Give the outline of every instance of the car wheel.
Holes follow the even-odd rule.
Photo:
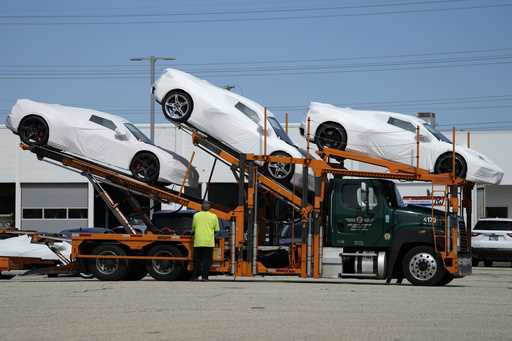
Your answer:
[[[472,260],[472,265],[473,267],[477,267],[478,266],[480,261],[478,259],[474,258]]]
[[[183,274],[185,270],[184,261],[160,260],[148,260],[146,263],[146,270],[154,279],[172,281],[179,279]],[[163,257],[182,257],[184,256],[182,252],[178,247],[170,245],[156,245],[149,251],[148,256]]]
[[[292,177],[294,173],[295,167],[293,163],[269,162],[265,164],[266,169],[266,173],[275,180],[282,182],[288,182]],[[278,151],[271,154],[271,156],[278,156],[291,157],[287,152]]]
[[[320,150],[326,147],[341,150],[345,150],[347,145],[347,134],[345,129],[340,125],[336,123],[328,122],[320,125],[317,129],[315,136],[315,143]]]
[[[489,260],[484,260],[484,266],[487,267],[492,267],[493,265],[493,261]]]
[[[194,106],[192,98],[188,93],[182,90],[172,90],[165,96],[162,102],[162,111],[166,118],[172,122],[177,123],[182,123],[186,122],[192,113]]]
[[[130,165],[130,170],[132,174],[136,179],[149,183],[157,183],[159,176],[159,161],[157,157],[153,153],[147,152],[140,152],[135,155]]]
[[[405,276],[413,285],[432,286],[439,285],[445,277],[447,272],[445,268],[442,260],[430,246],[416,246],[407,252],[403,260],[402,268]]]
[[[446,153],[441,155],[436,162],[434,170],[435,173],[452,173],[452,153]],[[455,166],[455,173],[457,177],[461,178],[465,178],[467,173],[467,165],[463,157],[456,153]]]
[[[18,133],[22,142],[29,145],[35,145],[42,146],[48,144],[49,134],[49,128],[47,122],[40,116],[31,115],[24,118],[20,123],[18,127]]]
[[[116,281],[123,280],[127,277],[129,268],[129,262],[125,259],[107,259],[98,258],[89,260],[89,265],[88,267],[97,279],[104,281]],[[94,255],[105,256],[125,256],[128,254],[120,246],[114,245],[101,245],[92,250]]]

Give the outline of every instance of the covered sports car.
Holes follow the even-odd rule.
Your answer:
[[[327,104],[312,102],[301,128],[303,134],[309,117],[311,121],[310,139],[315,142],[319,149],[327,147],[343,150],[348,149],[356,150],[386,159],[397,161],[416,166],[416,151],[417,127],[419,127],[420,151],[420,167],[436,173],[452,172],[452,142],[439,131],[421,119],[412,116],[388,112],[355,110],[348,108],[340,108]],[[462,146],[456,145],[456,175],[476,183],[499,184],[504,174],[501,168],[479,152]]]
[[[136,178],[149,183],[176,184],[182,184],[188,167],[188,161],[177,154],[154,145],[138,128],[122,117],[90,109],[71,107],[37,102],[26,99],[21,99],[16,102],[6,120],[6,126],[15,133],[19,135],[22,142],[31,145],[46,146],[81,156],[130,173]],[[186,183],[190,186],[196,186],[198,182],[198,174],[196,170],[192,169]]]
[[[264,154],[264,107],[249,99],[227,90],[218,87],[206,81],[176,69],[169,69],[156,81],[152,89],[157,102],[161,104],[163,112],[167,119],[176,124],[186,124],[199,130],[221,141],[240,153]],[[294,144],[273,114],[267,110],[267,154],[279,156],[288,156],[302,158],[303,154]],[[278,181],[290,181],[300,184],[301,172],[296,172],[293,164],[274,163],[270,162],[263,167],[265,172]]]

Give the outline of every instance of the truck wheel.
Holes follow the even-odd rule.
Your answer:
[[[143,279],[147,274],[147,272],[144,261],[135,260],[135,261],[132,260],[129,265],[127,278],[126,279],[130,281],[135,281]]]
[[[148,272],[154,279],[171,281],[178,280],[183,274],[185,270],[184,261],[160,260],[150,260],[146,262],[146,268]],[[163,257],[182,257],[184,256],[182,252],[178,247],[171,245],[158,245],[149,250],[148,256]]]
[[[449,284],[454,278],[453,274],[452,274],[447,271],[446,271],[445,275],[441,281],[436,285],[441,286],[443,286]]]
[[[97,279],[105,281],[118,281],[127,278],[129,265],[128,260],[122,259],[91,259],[88,266],[91,272]],[[93,249],[93,254],[103,256],[127,256],[126,252],[120,247],[116,245],[101,245]]]
[[[442,260],[434,251],[430,246],[417,246],[408,251],[404,257],[402,266],[405,277],[414,285],[432,286],[439,285],[442,281],[447,273]]]
[[[480,261],[478,259],[474,258],[472,258],[472,265],[473,267],[477,267],[478,266]]]

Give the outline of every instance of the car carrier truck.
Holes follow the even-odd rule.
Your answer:
[[[221,207],[213,203],[212,211],[221,219],[231,222],[228,238],[217,238],[211,273],[238,276],[273,275],[292,275],[307,277],[385,279],[388,283],[393,279],[400,281],[405,277],[414,285],[442,285],[471,273],[470,238],[467,238],[471,222],[464,223],[464,217],[471,218],[471,192],[473,185],[451,174],[433,174],[420,168],[351,151],[343,151],[326,148],[320,152],[320,157],[312,157],[308,149],[305,158],[264,155],[241,154],[199,131],[183,128],[191,134],[194,145],[231,167],[238,186],[238,203],[233,207]],[[134,280],[142,278],[148,273],[157,280],[175,280],[187,278],[193,267],[193,245],[191,235],[164,234],[154,227],[134,195],[140,195],[165,203],[176,203],[188,208],[199,210],[202,200],[168,188],[140,181],[98,163],[40,145],[22,145],[22,148],[36,154],[38,158],[59,165],[86,176],[127,231],[122,234],[79,234],[73,236],[71,262],[65,267],[92,274],[100,280]],[[292,163],[297,167],[303,167],[303,174],[314,173],[314,192],[298,192],[264,175],[258,166],[266,162]],[[432,190],[447,198],[444,210],[428,209],[403,203],[393,180],[427,182],[432,184]],[[300,217],[301,239],[293,238],[288,246],[262,247],[262,232],[268,223],[277,219],[292,220]],[[139,234],[132,228],[123,213],[109,195],[106,184],[123,189],[134,213],[138,212],[148,226],[146,233]],[[359,171],[347,169],[338,160],[351,160],[387,168],[386,172]],[[271,254],[277,249],[286,250],[288,261],[271,268],[272,262],[261,262],[263,256]],[[287,207],[275,216],[275,208],[278,204]],[[303,188],[309,188],[309,177],[303,176]],[[33,241],[44,240],[44,236],[35,236]]]

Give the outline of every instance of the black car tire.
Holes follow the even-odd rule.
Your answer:
[[[434,171],[436,174],[445,173],[451,173],[452,169],[452,153],[445,153],[440,156],[437,160],[435,164]],[[456,165],[455,166],[456,172],[456,176],[460,178],[465,178],[467,173],[467,163],[461,155],[457,154],[456,153],[455,158]]]
[[[178,280],[183,274],[185,270],[185,265],[183,261],[161,260],[148,260],[146,263],[146,270],[154,279],[170,281]],[[171,245],[157,245],[149,250],[148,256],[167,257],[184,257],[183,252],[178,247]]]
[[[183,123],[187,121],[191,115],[193,111],[194,107],[194,103],[191,96],[186,92],[180,89],[176,89],[171,91],[166,95],[162,101],[162,110],[165,117],[170,121],[174,123]]]
[[[133,158],[130,164],[130,170],[134,178],[142,181],[148,183],[156,184],[158,181],[160,169],[160,165],[157,155],[147,151],[143,151],[136,154]]]
[[[47,144],[49,139],[49,127],[46,121],[42,117],[35,115],[30,115],[23,118],[19,124],[17,130],[19,135],[22,142],[26,144],[31,145],[43,146]]]
[[[347,133],[343,126],[337,123],[331,122],[325,122],[317,128],[314,140],[317,147],[321,150],[325,147],[341,150],[345,150],[347,145],[348,138],[347,137]]]
[[[295,165],[292,163],[266,162],[264,168],[265,166],[265,173],[273,179],[279,182],[286,183],[290,181],[294,174],[295,170]],[[276,151],[271,154],[271,156],[277,156],[292,157],[288,153],[281,151]]]
[[[124,259],[90,259],[88,267],[93,275],[98,279],[104,281],[117,281],[126,279],[128,274],[129,264],[128,260]],[[125,250],[117,245],[107,244],[105,245],[100,245],[93,249],[92,254],[97,255],[126,256],[127,254]]]
[[[447,272],[445,268],[442,260],[436,252],[429,246],[416,246],[407,252],[403,260],[402,267],[404,274],[408,281],[414,285],[425,286],[432,286],[439,285],[445,277]]]

